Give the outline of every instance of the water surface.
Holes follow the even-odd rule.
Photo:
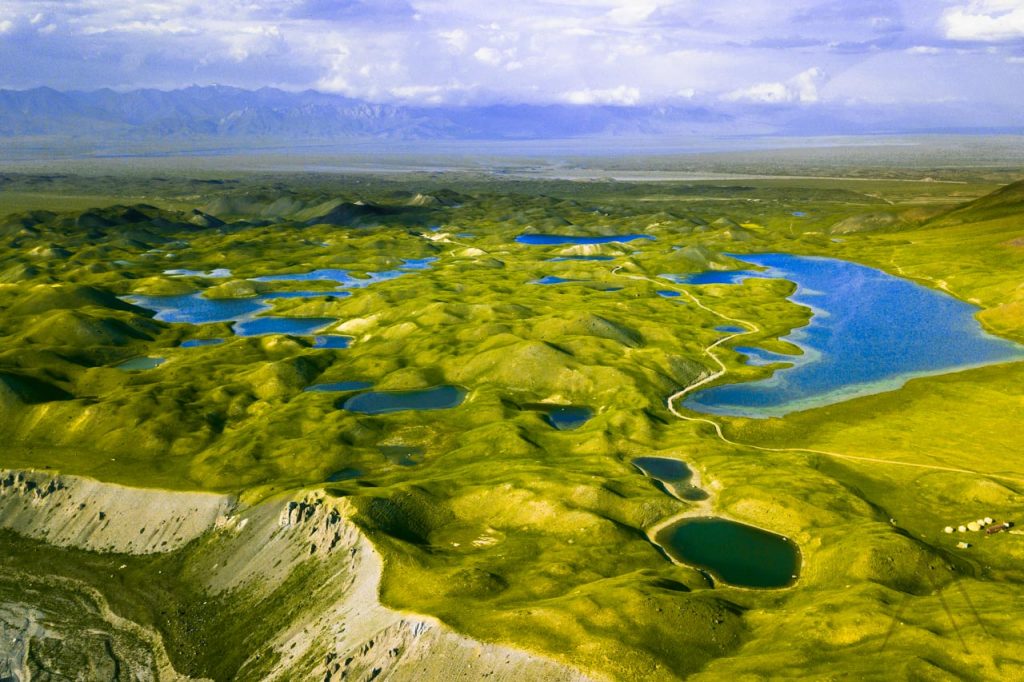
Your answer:
[[[594,244],[625,243],[640,239],[655,240],[652,235],[632,234],[605,236],[585,236],[542,234],[522,234],[515,238],[516,242],[528,245],[589,245]]]
[[[344,468],[329,475],[325,480],[325,482],[339,482],[356,478],[362,475],[362,471],[355,468]]]
[[[913,378],[1024,358],[1024,347],[985,333],[973,316],[979,309],[943,293],[869,267],[836,259],[773,254],[742,256],[744,261],[768,269],[756,276],[788,279],[799,285],[791,300],[811,308],[814,314],[809,324],[784,337],[804,350],[803,355],[770,357],[765,350],[746,348],[740,351],[752,356],[754,362],[781,359],[794,365],[777,371],[768,379],[737,384],[720,385],[694,393],[683,402],[686,407],[700,412],[760,418],[784,414],[898,388]]]
[[[125,371],[141,371],[153,369],[163,364],[166,360],[161,357],[138,357],[126,361],[116,365],[116,368]]]
[[[303,318],[266,316],[252,318],[237,322],[233,327],[235,334],[243,337],[279,334],[302,336],[308,335],[336,321],[334,318]]]
[[[231,270],[224,268],[219,268],[208,271],[204,271],[184,269],[173,269],[165,270],[163,274],[171,276],[189,276],[216,279],[228,278],[232,276]]]
[[[798,576],[800,561],[799,552],[795,544],[785,537],[751,526],[720,518],[703,517],[684,519],[660,531],[656,538],[670,556],[680,562],[706,570],[721,581],[737,586],[757,588],[779,588],[792,584]]]
[[[534,281],[533,284],[550,285],[575,282],[581,281],[583,280],[570,279],[549,275]]]
[[[372,382],[358,381],[344,381],[340,382],[316,384],[306,387],[305,391],[318,392],[351,392],[364,390],[373,387]]]
[[[703,490],[691,483],[694,474],[685,463],[676,459],[657,457],[641,457],[632,460],[632,464],[649,478],[653,479],[659,488],[667,494],[674,495],[688,501],[699,501],[707,499],[709,495]]]
[[[709,270],[687,275],[662,274],[661,277],[680,284],[702,285],[715,284],[740,284],[743,280],[753,277],[766,277],[765,273],[754,270],[742,269],[744,270]],[[745,259],[750,260],[745,255]]]
[[[214,338],[209,339],[191,339],[184,341],[180,344],[180,347],[185,348],[206,347],[220,344],[224,342],[224,339]]]
[[[346,400],[342,405],[343,409],[366,414],[381,414],[411,410],[433,410],[453,408],[459,406],[466,396],[466,391],[460,387],[445,385],[427,389],[404,391],[372,391],[358,394]]]
[[[319,349],[344,349],[349,347],[353,337],[339,335],[320,335],[314,337],[313,347]]]
[[[574,430],[580,427],[588,421],[593,415],[591,408],[580,406],[552,406],[545,410],[546,414],[546,419],[550,425],[559,430]]]
[[[744,346],[738,346],[733,349],[746,357],[746,364],[754,366],[764,366],[779,363],[787,362],[791,363],[796,361],[800,357],[778,353],[756,347]]]

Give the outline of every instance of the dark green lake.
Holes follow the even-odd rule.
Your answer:
[[[658,532],[657,541],[674,560],[705,570],[720,581],[736,586],[756,588],[779,588],[791,585],[799,574],[800,555],[796,545],[785,537],[751,526],[720,518],[702,517],[684,519]]]
[[[458,407],[466,397],[466,391],[459,387],[446,385],[427,389],[404,391],[371,391],[358,394],[344,401],[342,408],[350,411],[368,414],[381,414],[411,410],[434,410]]]

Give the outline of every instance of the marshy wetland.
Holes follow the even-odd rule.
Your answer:
[[[420,634],[453,658],[467,647],[502,647],[494,660],[518,660],[519,679],[711,680],[827,677],[839,664],[854,677],[1016,679],[1024,677],[1024,657],[1007,644],[1024,632],[1024,537],[1013,532],[948,534],[942,528],[966,518],[1014,522],[1024,505],[1018,429],[1024,418],[1024,230],[1024,186],[1005,176],[964,172],[953,180],[784,178],[620,183],[411,173],[402,177],[168,172],[139,178],[93,171],[79,175],[5,174],[0,189],[0,608],[0,631],[35,643],[38,657],[0,643],[0,655],[40,674],[66,674],[77,665],[214,679],[411,678]]]

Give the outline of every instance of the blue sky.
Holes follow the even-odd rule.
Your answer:
[[[825,104],[855,107],[928,104],[984,107],[988,111],[1017,112],[1024,92],[1024,0],[561,0],[313,0],[196,2],[191,0],[0,0],[0,87],[20,89],[43,85],[64,89],[175,87],[218,83],[250,88],[270,86],[293,90],[311,88],[382,102],[445,104],[505,102],[649,104],[691,102],[703,104],[808,107]]]

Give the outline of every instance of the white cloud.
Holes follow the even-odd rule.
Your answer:
[[[942,18],[946,36],[952,40],[998,42],[1024,38],[1024,0],[974,0],[968,4],[947,9]]]
[[[492,47],[482,47],[474,52],[473,56],[478,61],[491,66],[497,66],[501,64],[502,60],[502,52]]]
[[[642,95],[638,88],[622,85],[615,88],[605,89],[585,89],[570,91],[563,94],[563,99],[569,103],[579,105],[604,104],[630,106],[638,104]]]
[[[1024,85],[1024,71],[1005,42],[1020,36],[1024,0],[878,0],[851,2],[836,0],[518,0],[512,4],[483,0],[282,0],[221,0],[204,4],[189,0],[0,0],[0,87],[31,87],[44,84],[60,88],[165,87],[217,82],[251,88],[269,85],[293,89],[316,88],[376,101],[487,103],[496,101],[635,104],[686,99],[711,106],[716,102],[811,103],[825,97],[823,71],[804,69],[816,64],[836,76],[827,84],[829,102],[884,99],[895,103],[919,101],[922,88],[941,88],[943,95],[983,103],[997,101],[1014,106]],[[948,44],[949,37],[965,41],[962,54]],[[976,40],[985,40],[997,53],[979,51]],[[404,14],[393,9],[407,2],[414,7]]]
[[[642,22],[648,19],[653,12],[658,9],[658,4],[654,2],[645,2],[638,0],[630,0],[624,3],[608,12],[608,17],[616,23],[623,24],[633,24]]]
[[[749,102],[771,104],[796,103],[813,103],[819,100],[818,86],[826,79],[823,71],[817,67],[811,67],[785,82],[770,82],[757,84],[746,88],[737,89],[723,96],[723,100],[733,102]]]
[[[455,29],[448,31],[441,31],[438,35],[446,45],[447,44],[453,54],[461,54],[465,52],[469,46],[470,39],[469,35],[465,30],[459,29]]]

